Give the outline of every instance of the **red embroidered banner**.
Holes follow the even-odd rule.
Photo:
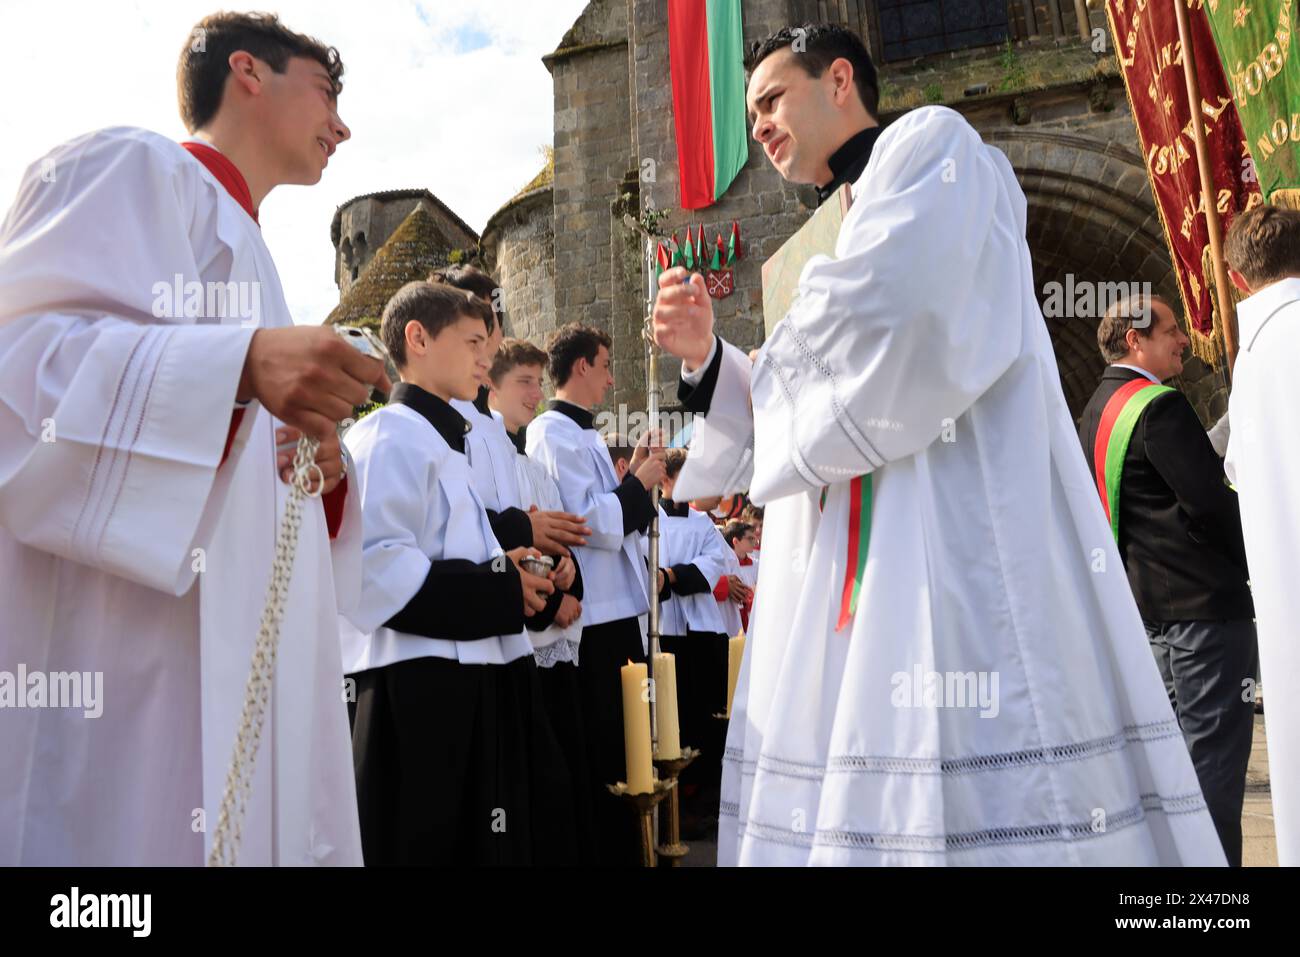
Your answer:
[[[1203,197],[1177,23],[1175,0],[1106,0],[1107,13],[1153,193],[1174,264],[1194,354],[1214,364],[1219,356],[1216,341],[1221,327],[1214,292]],[[1244,135],[1200,0],[1183,0],[1188,6],[1193,50],[1201,97],[1200,108],[1205,129],[1217,210],[1225,233],[1235,214],[1262,202]]]

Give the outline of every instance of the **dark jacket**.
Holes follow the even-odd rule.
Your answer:
[[[1212,447],[1201,422],[1185,396],[1175,391],[1152,400],[1139,417],[1125,457],[1121,483],[1118,545],[1140,613],[1148,621],[1249,619],[1254,613],[1250,592],[1238,500],[1224,480],[1223,463]],[[1090,476],[1094,476],[1094,444],[1102,413],[1111,396],[1126,383],[1142,375],[1134,370],[1109,366],[1083,412],[1078,428]]]

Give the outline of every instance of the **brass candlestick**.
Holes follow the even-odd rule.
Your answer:
[[[642,855],[642,867],[652,868],[657,865],[654,837],[654,809],[671,791],[675,792],[676,780],[654,779],[652,792],[631,793],[626,782],[606,785],[611,794],[630,802],[637,813]]]
[[[682,749],[680,757],[673,759],[658,759],[654,762],[659,770],[661,779],[666,780],[672,785],[668,801],[662,808],[667,810],[666,841],[657,848],[658,854],[669,859],[671,867],[678,867],[680,861],[689,851],[689,845],[682,842],[680,834],[680,789],[675,786],[682,771],[694,761],[701,753],[698,749],[687,747]]]

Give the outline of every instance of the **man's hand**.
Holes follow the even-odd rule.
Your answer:
[[[591,533],[591,529],[585,523],[585,517],[561,511],[539,511],[535,505],[529,508],[528,515],[532,528],[534,546],[546,554],[557,556],[569,556],[569,547],[579,547],[587,544],[587,538]]]
[[[327,494],[333,491],[344,477],[344,464],[341,443],[336,429],[331,431],[328,437],[320,443],[315,460],[324,477],[324,486],[321,490],[321,494]],[[301,433],[295,428],[283,426],[276,429],[277,459],[277,469],[282,480],[288,483],[292,483],[293,471],[292,465]],[[308,490],[314,494],[315,488]]]
[[[573,585],[576,575],[576,567],[571,557],[561,557],[558,564],[553,572],[553,581],[556,587],[563,591],[567,591]]]
[[[505,553],[514,564],[519,573],[521,580],[525,617],[530,617],[544,609],[546,604],[546,597],[555,590],[550,577],[554,572],[545,577],[534,575],[521,566],[521,562],[526,557],[541,557],[535,548],[519,547]]]
[[[560,627],[567,627],[577,620],[581,614],[581,603],[571,595],[565,594],[562,599],[553,622]]]
[[[675,267],[664,272],[659,278],[659,290],[652,313],[652,328],[656,343],[667,352],[682,359],[687,371],[693,371],[703,364],[713,346],[713,307],[703,275],[688,273],[683,267]]]
[[[728,575],[729,587],[729,599],[738,604],[744,605],[752,598],[753,592],[743,580],[734,575]]]
[[[633,451],[632,457],[629,461],[629,471],[635,474],[640,465],[646,458],[652,449],[663,448],[663,432],[658,429],[647,429],[638,441]]]
[[[245,361],[237,393],[240,402],[256,398],[270,413],[290,427],[298,429],[323,443],[334,433],[336,424],[350,416],[354,407],[366,402],[372,385],[387,394],[391,388],[381,361],[362,354],[327,327],[294,326],[286,328],[260,329],[254,332]]]
[[[649,453],[633,473],[645,488],[649,492],[665,478],[666,472],[665,455],[663,450],[656,450]]]

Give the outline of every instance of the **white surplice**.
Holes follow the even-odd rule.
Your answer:
[[[479,564],[504,555],[491,529],[467,456],[452,447],[428,420],[410,406],[394,402],[366,416],[348,430],[344,440],[356,463],[356,476],[365,519],[360,601],[340,621],[344,666],[350,674],[418,658],[435,657],[472,665],[504,665],[532,654],[532,647],[522,628],[516,633],[466,641],[409,634],[384,624],[405,608],[427,580],[433,562],[460,559]]]
[[[148,131],[116,127],[73,140],[28,169],[0,238],[0,670],[103,672],[103,715],[87,719],[79,709],[0,710],[0,864],[201,865],[211,847],[270,574],[277,528],[290,489],[276,473],[275,419],[255,402],[247,408],[228,459],[219,467],[238,382],[253,329],[292,324],[275,268],[257,225],[204,167],[177,144]],[[241,865],[361,864],[360,839],[335,616],[359,588],[361,515],[350,493],[339,538],[331,545],[320,502],[305,502],[271,698],[242,832]],[[241,284],[216,316],[198,319],[161,290],[192,282]]]
[[[728,568],[727,553],[734,554],[707,514],[690,508],[685,516],[670,515],[659,507],[659,566],[665,568],[681,564],[692,564],[709,584],[709,591],[683,595],[674,593],[660,608],[660,634],[684,636],[690,631],[718,634],[726,633],[722,612],[712,590]]]
[[[1240,352],[1235,363],[1229,409],[1232,427],[1227,449],[1226,470],[1238,492],[1255,609],[1262,683],[1267,688],[1265,716],[1270,779],[1279,865],[1300,866],[1300,698],[1294,692],[1300,677],[1300,641],[1296,640],[1300,611],[1294,577],[1300,553],[1300,503],[1296,495],[1300,480],[1300,440],[1291,417],[1300,398],[1294,372],[1300,357],[1300,279],[1291,278],[1271,284],[1238,304]]]
[[[503,421],[495,415],[482,413],[470,400],[452,399],[449,404],[473,426],[466,437],[466,457],[472,473],[474,486],[484,508],[498,512],[511,508],[524,508],[518,481],[515,459],[518,454],[505,429]]]
[[[560,663],[578,664],[580,657],[579,649],[581,633],[584,621],[581,612],[576,619],[566,626],[553,623],[541,631],[527,631],[534,648],[534,657],[539,667],[545,668]],[[517,480],[523,507],[535,506],[542,511],[564,511],[564,503],[555,482],[541,464],[516,451],[515,458]]]
[[[614,492],[620,484],[603,437],[593,428],[583,428],[565,413],[550,408],[527,426],[526,445],[528,456],[550,475],[558,487],[565,510],[584,517],[586,525],[592,530],[586,545],[572,549],[583,576],[583,622],[586,627],[643,615],[648,609],[648,580],[639,532],[624,533],[622,505]]]
[[[904,115],[880,135],[838,238],[835,259],[814,256],[801,275],[799,297],[753,363],[727,343],[709,413],[697,426],[677,490],[684,498],[749,489],[754,501],[767,504],[757,600],[728,742],[719,845],[722,864],[1223,864],[1225,859],[1157,669],[1063,396],[1049,335],[1038,307],[1025,233],[1026,202],[1008,162],[951,109],[928,106]],[[856,615],[836,631],[845,573],[852,476],[865,474],[874,482],[870,542]]]

